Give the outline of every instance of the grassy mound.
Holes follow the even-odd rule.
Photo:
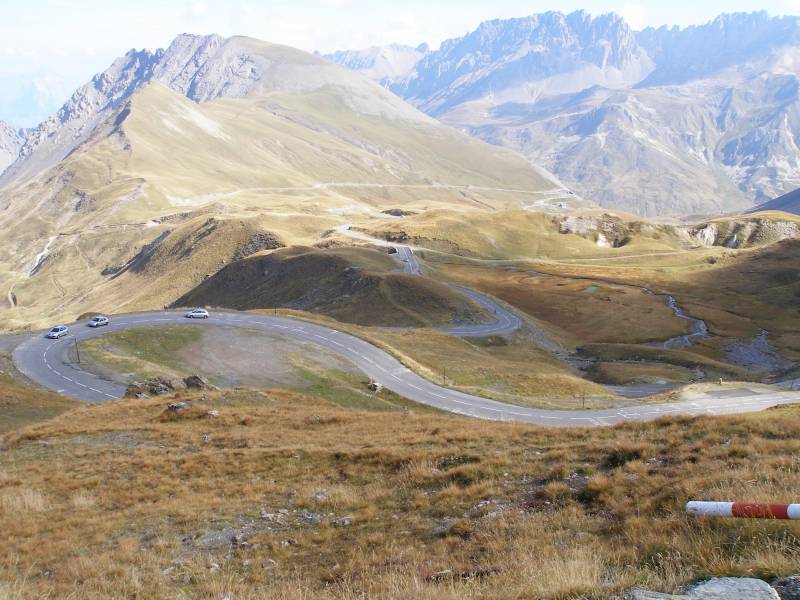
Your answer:
[[[387,253],[361,248],[316,249],[296,247],[232,263],[177,300],[174,306],[205,305],[244,310],[283,307],[316,312],[347,322],[365,325],[394,326],[429,326],[460,322],[475,322],[487,317],[481,307],[449,287],[424,277],[396,272],[397,264]]]

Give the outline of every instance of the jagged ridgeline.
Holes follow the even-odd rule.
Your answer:
[[[515,149],[558,176],[570,188],[604,206],[648,216],[683,214],[714,214],[737,211],[796,189],[800,184],[797,176],[800,154],[795,141],[800,133],[800,93],[796,58],[800,44],[800,18],[792,16],[771,17],[764,12],[723,15],[704,25],[683,28],[650,28],[636,32],[618,15],[592,16],[580,10],[568,15],[552,12],[515,19],[487,21],[465,36],[444,41],[438,50],[392,46],[332,54],[328,58],[369,75],[428,114],[493,143]]]

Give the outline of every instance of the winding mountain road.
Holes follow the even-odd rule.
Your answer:
[[[439,328],[438,331],[459,337],[483,337],[495,335],[507,335],[519,329],[523,324],[522,320],[515,314],[490,297],[470,289],[450,284],[455,289],[478,304],[493,318],[489,321],[484,323],[471,323]],[[421,271],[420,264],[414,252],[414,248],[408,245],[390,242],[376,238],[352,229],[351,224],[345,224],[334,229],[341,235],[383,247],[395,248],[397,252],[391,255],[399,262],[401,271],[406,273],[420,275]]]
[[[207,320],[186,319],[182,312],[165,311],[138,313],[114,317],[109,327],[93,329],[81,324],[73,325],[70,337],[51,341],[39,333],[15,347],[13,357],[18,369],[32,380],[54,391],[89,402],[98,403],[122,397],[126,391],[124,386],[83,370],[70,359],[70,348],[80,341],[131,328],[176,324],[199,326],[224,326],[279,333],[326,348],[350,362],[367,376],[406,398],[449,412],[487,420],[514,421],[550,426],[605,426],[627,421],[645,421],[668,415],[722,415],[756,411],[778,405],[800,402],[800,392],[769,391],[749,389],[723,389],[702,394],[691,401],[600,410],[551,410],[527,408],[491,400],[438,385],[413,372],[388,353],[359,338],[331,328],[297,319],[228,311],[215,313]],[[493,315],[492,322],[459,325],[439,330],[449,334],[464,337],[509,334],[522,326],[521,319],[489,297],[469,289],[453,286]],[[398,250],[394,255],[405,273],[420,274],[420,266],[412,247],[376,239],[343,225],[336,230],[347,236],[383,246],[393,246]]]
[[[89,402],[98,403],[122,397],[125,392],[124,386],[98,377],[81,369],[70,360],[69,351],[75,342],[100,336],[107,333],[139,327],[180,324],[201,327],[228,326],[283,334],[326,348],[349,361],[367,376],[395,392],[414,401],[454,413],[487,420],[514,421],[550,426],[603,426],[628,421],[645,421],[668,415],[719,415],[757,411],[773,406],[800,402],[800,392],[764,392],[753,390],[723,390],[692,401],[601,410],[551,410],[527,408],[499,402],[436,385],[407,368],[388,353],[357,337],[320,325],[296,319],[235,312],[214,312],[209,320],[189,320],[180,312],[159,311],[116,316],[109,327],[93,329],[80,324],[73,325],[70,336],[59,340],[50,340],[38,333],[17,346],[12,355],[18,369],[32,380],[54,391]]]

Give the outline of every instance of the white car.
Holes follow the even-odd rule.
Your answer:
[[[185,314],[185,318],[205,319],[209,318],[209,314],[207,310],[202,308],[196,308]]]
[[[47,338],[52,339],[58,339],[65,336],[70,332],[67,326],[59,325],[52,328],[46,335]]]
[[[103,326],[108,326],[110,322],[109,318],[99,315],[92,318],[87,324],[90,328],[91,327],[95,328]]]

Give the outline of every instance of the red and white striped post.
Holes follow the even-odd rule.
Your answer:
[[[700,516],[769,519],[800,520],[800,504],[766,504],[734,502],[689,501],[685,507],[688,514]]]

